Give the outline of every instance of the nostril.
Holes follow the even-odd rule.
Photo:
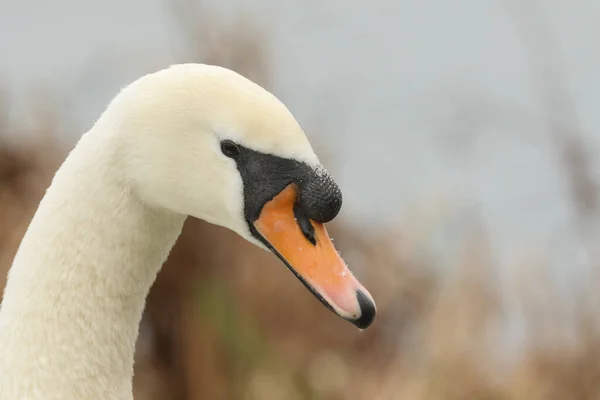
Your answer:
[[[360,329],[365,329],[371,325],[375,318],[376,314],[376,308],[374,303],[365,293],[360,290],[356,291],[357,300],[360,307],[361,312],[361,316],[357,319],[351,322]]]
[[[303,234],[308,241],[314,245],[316,245],[316,239],[314,227],[313,227],[305,213],[304,213],[300,204],[296,203],[293,210],[294,211],[294,215],[299,226]]]

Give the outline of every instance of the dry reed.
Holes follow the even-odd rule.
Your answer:
[[[137,400],[186,399],[301,399],[396,400],[476,399],[481,400],[598,399],[600,395],[600,337],[595,326],[593,308],[582,301],[571,346],[555,334],[542,346],[529,346],[519,352],[508,368],[502,368],[496,357],[504,345],[500,337],[505,309],[497,285],[484,227],[474,226],[459,255],[451,264],[451,274],[439,275],[423,253],[421,237],[412,226],[382,232],[376,236],[360,232],[337,221],[330,229],[350,265],[363,264],[369,266],[359,274],[378,301],[378,321],[365,332],[358,332],[323,308],[272,255],[257,249],[230,232],[191,218],[151,291],[144,316],[136,358],[135,395]],[[55,126],[47,123],[39,140],[20,147],[0,143],[0,279],[4,278],[24,229],[65,151],[52,143]],[[230,67],[268,87],[271,74],[264,39],[248,18],[240,20],[237,28],[221,32],[217,22],[209,26],[213,40],[194,27],[195,13],[187,2],[179,2],[177,7],[181,27],[191,44],[189,61],[209,61]],[[534,274],[522,274],[513,282],[534,339],[559,328],[560,321],[539,317],[553,308],[552,295]],[[2,122],[0,138],[23,127]],[[551,303],[540,306],[539,297],[531,288],[539,288]],[[202,52],[193,47],[194,43],[210,43]],[[537,266],[525,264],[522,269],[533,272]]]

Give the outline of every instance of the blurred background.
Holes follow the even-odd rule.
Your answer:
[[[0,13],[0,288],[24,231],[56,168],[120,88],[142,75],[180,62],[206,62],[232,68],[275,93],[299,120],[324,163],[344,190],[344,208],[329,229],[346,262],[377,300],[378,316],[371,328],[360,332],[322,307],[274,256],[252,246],[228,231],[191,219],[151,291],[141,329],[136,355],[135,400],[192,399],[436,400],[441,399],[600,399],[600,361],[598,215],[600,68],[600,3],[590,0],[457,0],[453,1],[359,0],[302,1],[280,0],[145,0],[86,2],[71,0],[1,0]]]

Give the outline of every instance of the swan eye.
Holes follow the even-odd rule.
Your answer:
[[[232,158],[237,156],[240,154],[240,150],[238,146],[233,142],[229,140],[225,140],[221,142],[221,149],[222,153],[228,157]]]

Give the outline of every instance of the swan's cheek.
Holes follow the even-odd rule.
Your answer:
[[[374,300],[366,289],[353,275],[335,248],[328,234],[324,224],[309,220],[314,230],[313,237],[307,238],[294,214],[294,207],[296,200],[296,192],[295,185],[290,185],[270,201],[265,204],[258,219],[254,223],[254,227],[265,243],[272,250],[325,306],[343,318],[353,323],[360,328],[366,328],[373,322],[376,312]]]

